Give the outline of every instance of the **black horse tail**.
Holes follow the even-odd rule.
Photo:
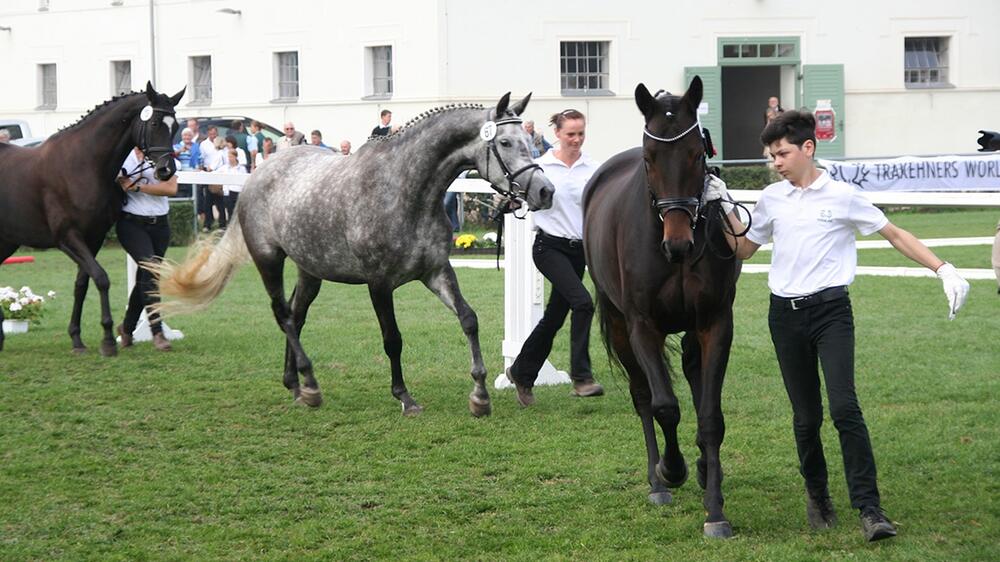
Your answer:
[[[207,308],[223,290],[241,266],[250,259],[239,220],[236,216],[230,223],[224,236],[219,239],[212,237],[198,241],[190,250],[184,262],[177,264],[168,261],[144,262],[140,265],[154,274],[158,280],[158,296],[170,299],[162,301],[153,307],[162,317],[198,311]]]
[[[612,314],[611,309],[612,305],[606,294],[604,293],[595,285],[595,299],[602,342],[606,350],[609,361],[609,368],[612,373],[616,372],[627,376],[611,341],[612,334],[611,321]]]

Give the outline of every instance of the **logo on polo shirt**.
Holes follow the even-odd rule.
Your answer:
[[[818,221],[823,222],[829,223],[833,222],[833,211],[828,209],[824,209],[819,211]]]

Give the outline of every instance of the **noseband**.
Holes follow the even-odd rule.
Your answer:
[[[489,182],[489,152],[491,152],[499,164],[507,184],[506,189],[491,182],[491,186],[499,193],[508,199],[521,199],[526,200],[528,189],[522,188],[521,184],[516,181],[518,176],[527,171],[536,169],[541,170],[541,166],[533,162],[513,172],[512,173],[501,156],[495,142],[495,134],[487,140],[487,160],[486,158],[487,169],[486,178]],[[522,120],[517,117],[509,117],[495,122],[496,127],[509,124],[521,124]]]
[[[704,186],[700,197],[682,197],[658,198],[648,182],[648,167],[647,170],[647,188],[650,194],[653,208],[655,208],[662,222],[668,212],[678,210],[688,214],[692,230],[696,229],[698,216],[701,208],[704,204],[705,191]],[[693,131],[697,129],[704,142],[704,134],[701,127],[700,119],[696,118],[695,123],[682,132],[672,137],[667,138],[654,135],[644,126],[644,135],[656,141],[670,144],[680,140]],[[702,167],[706,169],[705,158],[706,154],[702,153]],[[705,179],[707,183],[707,170]]]

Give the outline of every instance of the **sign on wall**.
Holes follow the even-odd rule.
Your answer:
[[[848,162],[818,159],[818,163],[827,170],[833,179],[850,183],[865,191],[951,191],[955,190],[970,191],[1000,191],[1000,153],[983,156],[948,156],[924,158],[904,157],[889,160]]]

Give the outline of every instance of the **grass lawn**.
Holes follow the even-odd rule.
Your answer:
[[[0,366],[0,560],[304,559],[545,560],[1000,560],[1000,413],[999,299],[994,281],[974,281],[967,305],[951,323],[938,280],[859,276],[851,289],[857,324],[857,385],[877,456],[884,507],[899,526],[899,538],[865,545],[847,497],[836,433],[829,421],[823,429],[840,527],[821,534],[808,531],[791,430],[791,417],[766,326],[766,276],[743,275],[736,302],[736,335],[723,398],[728,433],[722,451],[727,511],[737,536],[728,542],[703,539],[701,494],[693,479],[676,493],[673,506],[648,505],[643,442],[624,379],[610,372],[599,342],[592,343],[596,373],[609,392],[599,399],[570,399],[567,386],[538,388],[535,408],[520,409],[511,391],[493,391],[494,416],[475,420],[467,412],[469,356],[457,320],[419,283],[397,291],[396,308],[404,340],[403,367],[412,395],[427,411],[407,420],[389,392],[389,370],[365,287],[326,284],[311,311],[303,337],[327,401],[320,410],[293,406],[281,382],[283,343],[254,267],[245,267],[211,310],[169,322],[187,335],[167,354],[141,343],[113,358],[99,357],[98,300],[92,287],[82,328],[91,353],[73,357],[66,332],[75,267],[58,251],[22,251],[37,257],[35,264],[0,267],[0,284],[59,293],[48,315],[26,335],[8,336]],[[479,317],[490,382],[502,368],[503,275],[495,270],[458,270],[459,282]],[[111,275],[116,324],[124,310],[124,252],[109,246],[99,257]],[[696,459],[694,416],[682,377],[676,379],[684,413],[679,435],[689,463]],[[556,366],[568,365],[568,334],[563,332],[552,355]],[[928,232],[956,224],[955,217],[945,212],[925,225]],[[894,216],[892,220],[921,236],[945,236],[926,233]]]

